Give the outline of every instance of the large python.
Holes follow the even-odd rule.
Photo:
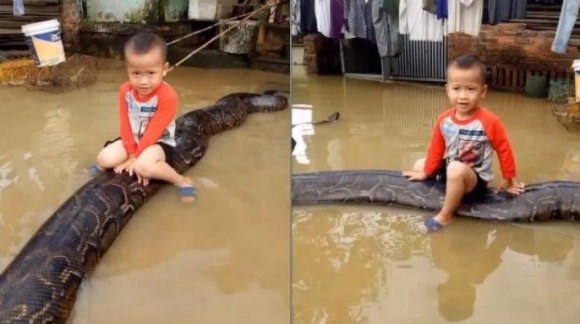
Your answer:
[[[135,212],[163,186],[163,182],[153,181],[145,188],[126,173],[120,174],[102,172],[79,189],[53,213],[17,255],[0,276],[0,323],[65,323],[73,308],[81,281],[92,271]],[[288,102],[286,97],[267,92],[263,94],[237,93],[228,95],[218,100],[213,106],[188,112],[176,120],[176,147],[171,165],[181,174],[198,162],[207,150],[210,137],[218,133],[241,126],[249,113],[279,111],[287,108]]]
[[[298,173],[292,175],[292,205],[325,204],[363,204],[386,205],[414,208],[430,211],[439,211],[442,207],[445,194],[444,184],[433,180],[417,182],[411,181],[402,176],[401,171],[377,170],[348,170],[344,171],[326,171],[310,173]],[[524,193],[516,196],[501,192],[497,193],[490,188],[487,194],[480,199],[462,203],[455,214],[459,216],[472,217],[487,220],[514,222],[534,222],[555,220],[578,221],[580,214],[580,182],[554,181],[527,185]]]

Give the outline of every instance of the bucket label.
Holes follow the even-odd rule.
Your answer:
[[[65,61],[65,57],[63,45],[61,41],[61,34],[59,30],[31,35],[26,39],[36,66],[44,66],[57,64]]]
[[[32,35],[31,37],[33,37],[39,40],[50,42],[57,42],[61,40],[60,32],[58,31],[52,31],[54,32],[49,32],[45,33]]]

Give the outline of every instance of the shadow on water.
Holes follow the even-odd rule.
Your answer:
[[[577,321],[580,302],[577,292],[580,288],[580,227],[576,224],[499,224],[462,218],[443,232],[427,236],[418,233],[417,227],[427,215],[415,211],[361,206],[301,207],[293,209],[293,299],[295,323],[436,323],[459,322],[472,323],[515,322],[536,323]],[[323,127],[299,126],[292,130],[296,143],[293,153],[293,172],[311,172],[324,170],[381,169],[401,170],[412,167],[415,160],[424,156],[436,116],[450,105],[442,87],[428,87],[306,75],[298,68],[294,68],[292,124],[320,120],[337,110],[341,116],[340,121]],[[556,180],[580,180],[580,146],[577,134],[568,132],[554,119],[548,101],[511,94],[492,92],[481,103],[501,117],[515,150],[518,178],[526,183]],[[497,181],[501,180],[497,156],[493,161]]]

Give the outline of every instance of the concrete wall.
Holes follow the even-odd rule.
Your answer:
[[[102,0],[81,0],[83,12],[83,20],[90,22],[110,22],[133,23],[145,23],[176,22],[187,21],[188,5],[188,0],[124,0],[120,1]]]
[[[160,18],[164,22],[183,22],[188,20],[188,16],[189,0],[160,0]]]

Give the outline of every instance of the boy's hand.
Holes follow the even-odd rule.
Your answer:
[[[136,158],[132,156],[127,159],[127,160],[116,167],[115,167],[114,171],[117,173],[121,173],[125,171],[127,171],[128,172],[130,176],[136,175],[138,179],[138,182],[144,186],[146,186],[149,184],[150,180],[149,178],[144,177],[138,173],[134,170],[134,164],[136,160]]]
[[[143,176],[136,172],[135,173],[138,179],[138,182],[144,186],[147,186],[149,183],[150,179]]]
[[[513,195],[518,195],[524,192],[525,190],[524,186],[525,187],[523,183],[516,182],[511,179],[503,179],[500,188],[496,190],[496,194],[497,193],[501,190],[503,190]]]
[[[421,181],[426,180],[428,176],[426,173],[417,171],[404,171],[402,175],[412,181]]]
[[[113,169],[117,173],[122,173],[123,171],[127,171],[132,177],[133,173],[133,166],[136,159],[134,157],[131,157]]]

